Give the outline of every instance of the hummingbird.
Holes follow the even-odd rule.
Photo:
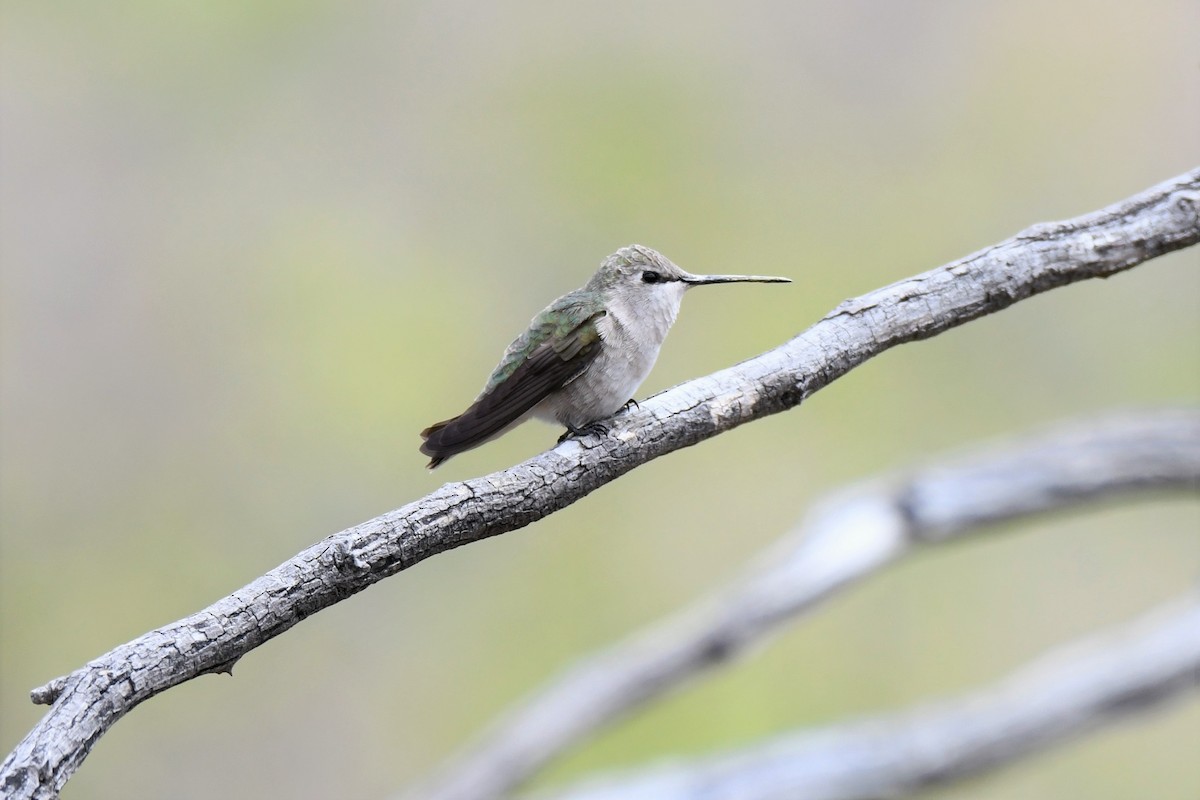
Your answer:
[[[692,275],[652,249],[636,244],[622,248],[606,258],[584,287],[561,296],[533,318],[527,330],[510,343],[476,400],[461,414],[422,430],[420,452],[431,457],[428,468],[433,469],[450,457],[488,442],[531,417],[559,423],[568,430],[558,440],[589,433],[608,433],[604,421],[635,402],[631,397],[653,366],[687,290],[696,286],[741,282],[790,283],[789,278],[739,275]]]

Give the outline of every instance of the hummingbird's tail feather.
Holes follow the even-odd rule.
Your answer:
[[[425,468],[433,470],[449,457],[449,454],[440,454],[436,447],[436,441],[432,447],[428,442],[431,436],[435,436],[448,425],[455,421],[451,419],[430,426],[420,432],[420,435],[425,442],[420,446],[420,452],[432,458]]]
[[[499,379],[495,373],[482,394],[459,416],[433,425],[421,432],[423,442],[419,450],[432,458],[427,468],[432,469],[449,457],[486,443],[527,418],[532,409],[545,398],[582,374],[600,352],[600,338],[593,321],[605,313],[601,311],[553,336],[547,336],[528,353],[513,350],[526,341],[520,338],[510,347],[511,363],[503,361],[497,371],[506,370]]]
[[[420,434],[424,440],[419,451],[432,458],[426,469],[434,469],[448,458],[481,445],[501,434],[513,423],[514,419],[496,415],[486,408],[482,408],[478,400],[467,411],[455,418],[437,423],[424,430]]]
[[[492,394],[484,394],[459,416],[433,425],[420,433],[424,440],[419,451],[432,458],[427,467],[431,470],[450,457],[482,445],[499,436],[526,418],[527,412],[546,395],[529,390],[532,386],[514,396],[509,392],[501,399]]]
[[[433,425],[421,432],[423,440],[420,451],[433,458],[427,468],[432,469],[449,457],[481,445],[497,437],[525,419],[538,403],[582,373],[599,352],[598,338],[571,349],[563,355],[549,342],[537,348],[504,380],[489,387],[467,410],[457,417]]]

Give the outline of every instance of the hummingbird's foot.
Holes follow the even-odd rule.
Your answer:
[[[582,426],[577,426],[567,425],[567,431],[558,438],[557,443],[560,444],[571,437],[580,437],[588,435],[596,435],[600,436],[607,435],[610,430],[609,426],[600,421],[594,421]]]
[[[626,412],[632,407],[636,408],[640,410],[640,406],[635,398],[630,398],[622,407],[620,410],[622,412]]]

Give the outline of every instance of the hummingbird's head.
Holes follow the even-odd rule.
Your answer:
[[[633,244],[619,250],[605,259],[585,288],[605,292],[611,296],[641,305],[647,304],[678,307],[686,290],[694,286],[738,282],[757,282],[788,283],[791,279],[759,276],[725,275],[694,275],[682,269],[653,249],[641,245]]]
[[[618,291],[623,294],[648,293],[659,295],[665,292],[681,295],[687,286],[683,279],[693,277],[655,250],[635,244],[620,249],[606,258],[588,283],[588,288],[603,291]]]

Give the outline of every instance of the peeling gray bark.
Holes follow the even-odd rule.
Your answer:
[[[1200,411],[1171,410],[1101,419],[1040,434],[1022,442],[933,465],[902,476],[876,480],[842,492],[815,507],[803,523],[773,546],[731,587],[583,661],[502,718],[477,743],[408,795],[413,800],[494,800],[531,777],[543,765],[609,723],[681,685],[700,672],[731,659],[836,591],[860,580],[924,544],[941,542],[985,530],[992,524],[1125,493],[1149,490],[1200,491]]]
[[[1200,685],[1200,597],[1194,594],[1122,629],[1058,649],[991,688],[908,712],[777,737],[742,750],[594,780],[560,793],[537,794],[539,800],[780,800],[872,800],[908,796],[928,787],[968,778],[1147,709]]]
[[[754,359],[664,392],[617,420],[609,436],[572,440],[516,466],[484,477],[447,485],[420,500],[329,537],[200,612],[146,634],[103,655],[78,670],[33,692],[35,701],[54,705],[0,766],[0,789],[9,798],[53,798],[81,763],[96,740],[131,708],[160,692],[204,673],[229,671],[244,654],[312,614],[434,554],[524,526],[562,508],[643,463],[758,418],[787,410],[870,357],[903,342],[929,337],[1033,295],[1077,281],[1113,275],[1152,258],[1200,242],[1200,170],[1195,170],[1105,209],[1069,221],[1035,226],[1011,239],[956,262],[846,302],[800,336]]]

